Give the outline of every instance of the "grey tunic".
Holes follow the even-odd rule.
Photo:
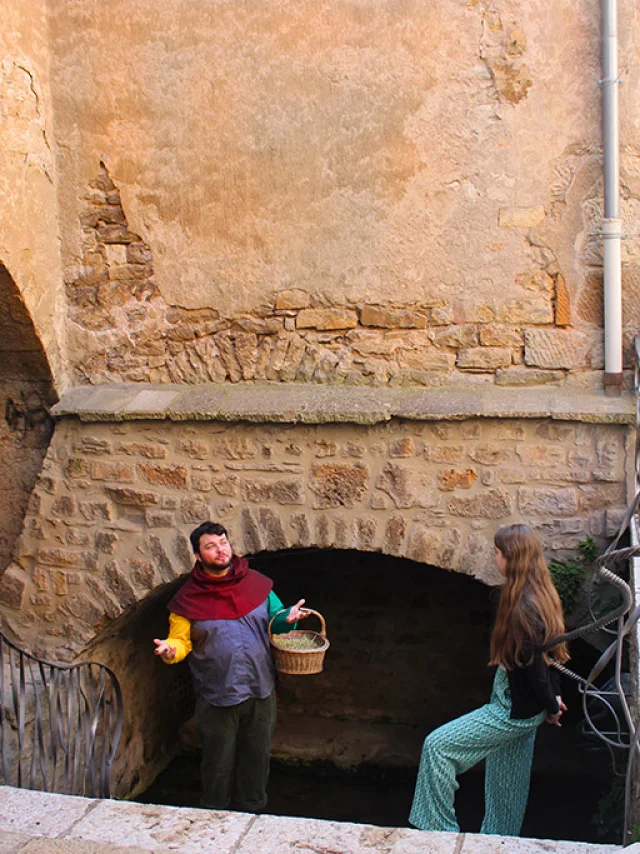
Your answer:
[[[193,648],[189,661],[196,694],[214,706],[230,706],[239,704],[250,698],[264,699],[273,692],[275,671],[268,636],[269,614],[267,600],[239,619],[194,621],[191,625],[191,637]]]

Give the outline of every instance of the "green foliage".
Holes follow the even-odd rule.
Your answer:
[[[622,831],[624,820],[625,788],[625,778],[621,776],[613,777],[610,788],[599,800],[597,810],[592,819],[592,823],[597,829],[598,836],[602,837],[620,839],[622,835]]]
[[[583,585],[590,572],[590,568],[598,553],[598,546],[590,536],[579,543],[578,550],[579,554],[576,560],[567,562],[551,561],[549,565],[552,579],[560,597],[565,614],[570,614],[574,608]]]

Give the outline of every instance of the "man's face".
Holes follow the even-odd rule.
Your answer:
[[[198,552],[199,557],[204,567],[213,571],[219,571],[227,568],[231,562],[232,556],[232,549],[226,536],[225,535],[205,534],[200,537]]]

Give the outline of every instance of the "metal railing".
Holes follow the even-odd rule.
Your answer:
[[[123,724],[123,708],[121,692],[116,676],[104,665],[89,662],[66,665],[42,661],[22,651],[0,634],[0,768],[4,784],[19,787],[59,793],[105,798],[110,797],[111,767],[120,738]]]

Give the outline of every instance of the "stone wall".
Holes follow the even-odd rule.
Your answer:
[[[60,251],[59,206],[52,98],[50,87],[50,51],[47,23],[47,1],[41,0],[25,3],[20,0],[7,0],[3,3],[0,36],[0,184],[4,201],[0,209],[0,264],[7,268],[30,316],[58,388],[64,387],[66,381],[63,276]],[[1,315],[11,310],[2,289]]]
[[[58,423],[42,472],[30,502],[17,555],[0,583],[3,622],[20,644],[41,654],[67,659],[77,656],[120,615],[191,568],[192,558],[187,535],[198,522],[211,517],[224,523],[239,554],[309,547],[375,551],[465,573],[493,585],[498,579],[492,566],[492,537],[496,527],[524,517],[538,528],[550,555],[567,556],[588,533],[602,543],[626,502],[627,426],[618,425],[482,419],[430,424],[397,421],[376,426],[336,425],[298,426],[149,421],[86,424],[70,417]]]
[[[98,174],[88,187],[80,220],[83,236],[82,262],[69,270],[67,280],[71,344],[81,358],[74,363],[75,382],[97,384],[120,381],[185,383],[258,381],[305,382],[328,384],[441,386],[470,379],[506,386],[561,385],[568,379],[572,383],[598,383],[603,365],[602,329],[571,329],[568,295],[563,275],[542,269],[517,277],[521,295],[503,300],[488,296],[478,302],[469,294],[449,302],[438,295],[403,303],[333,302],[302,288],[284,289],[253,311],[232,316],[225,307],[188,309],[166,303],[155,282],[152,248],[129,228],[120,194],[103,163]],[[544,214],[522,210],[504,214],[504,227],[525,227]]]
[[[586,0],[562,0],[551,18],[544,3],[491,0],[388,3],[296,0],[248,7],[231,2],[179,1],[115,0],[107,6],[83,0],[50,4],[49,31],[58,159],[64,272],[69,304],[69,356],[75,382],[183,382],[259,380],[386,385],[492,382],[511,385],[600,383],[602,366],[600,90],[598,7]],[[625,345],[639,325],[638,202],[640,192],[636,135],[640,112],[632,85],[622,88]],[[620,2],[621,65],[631,81],[639,75],[632,0]]]
[[[15,544],[22,529],[24,514],[42,464],[53,428],[53,420],[49,415],[48,408],[56,399],[47,361],[25,306],[13,281],[4,268],[0,266],[0,305],[4,306],[0,316],[0,575],[11,559]]]

